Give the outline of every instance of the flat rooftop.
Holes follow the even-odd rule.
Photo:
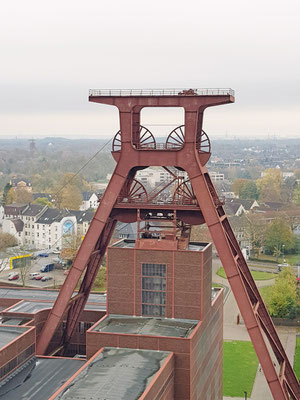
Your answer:
[[[21,335],[25,332],[31,328],[15,326],[14,327],[10,326],[0,325],[0,348],[4,347],[5,346]]]
[[[27,323],[32,320],[29,318],[17,318],[19,317],[13,318],[2,316],[0,318],[0,324],[3,325],[15,325],[13,326],[23,325]]]
[[[112,245],[111,247],[128,248],[134,248],[135,246],[135,240],[124,239]],[[190,242],[187,249],[183,251],[194,251],[198,252],[203,250],[208,244],[209,243],[207,243]],[[161,251],[161,249],[159,249],[157,250]],[[142,240],[146,240],[148,239],[144,239]]]
[[[76,399],[103,400],[132,400],[139,399],[157,371],[161,368],[165,360],[170,353],[158,351],[115,348],[104,348],[104,350],[54,399],[72,400]]]
[[[11,400],[44,400],[48,399],[72,376],[84,365],[85,360],[57,358],[33,358],[24,364],[15,371],[13,372],[14,376],[11,380],[10,375],[5,380],[1,382],[0,389],[0,399]]]
[[[59,291],[51,290],[28,289],[10,288],[5,288],[1,287],[0,290],[0,298],[22,299],[35,300],[44,300],[55,301],[58,295]],[[91,293],[88,298],[88,302],[99,303],[106,303],[106,294]],[[76,293],[74,291],[74,296]]]
[[[50,309],[52,308],[54,304],[53,302],[49,302],[27,301],[26,300],[22,302],[18,304],[17,304],[8,310],[7,313],[23,313],[34,314],[39,311],[46,309]],[[106,304],[86,304],[85,309],[85,310],[89,310],[106,311]]]
[[[92,329],[93,332],[101,332],[118,333],[129,334],[148,335],[183,338],[188,337],[199,321],[195,320],[176,319],[149,317],[139,317],[120,315],[115,315],[111,314],[106,317]]]

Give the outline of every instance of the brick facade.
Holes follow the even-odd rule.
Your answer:
[[[103,332],[93,331],[93,327],[87,331],[87,358],[91,357],[102,347],[113,347],[167,351],[174,352],[174,397],[160,397],[162,398],[180,400],[222,400],[222,352],[223,330],[223,291],[220,290],[212,303],[211,296],[212,291],[211,280],[211,245],[207,245],[200,251],[178,250],[151,250],[143,248],[129,248],[118,246],[111,246],[108,250],[108,295],[107,300],[108,314],[115,314],[133,316],[142,316],[142,263],[166,265],[166,285],[165,318],[171,318],[190,319],[200,321],[188,337],[171,337],[111,332]]]

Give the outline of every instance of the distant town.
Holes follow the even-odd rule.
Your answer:
[[[18,245],[27,250],[63,249],[68,244],[64,238],[72,236],[84,237],[114,168],[114,162],[110,154],[108,146],[93,159],[94,153],[106,143],[102,140],[72,140],[60,138],[47,138],[38,140],[26,140],[22,139],[0,140],[0,222],[2,233],[7,233],[13,236]],[[281,254],[295,254],[295,263],[300,254],[300,160],[299,156],[300,140],[295,139],[269,140],[227,140],[212,141],[213,154],[208,164],[210,174],[241,247],[253,256],[264,252],[279,259]],[[170,179],[171,175],[163,169],[153,167],[140,171],[135,178],[151,192]],[[119,223],[115,233],[115,238],[134,238],[136,234],[136,225]],[[269,240],[271,226],[278,220],[281,221],[287,234],[276,243]],[[161,201],[165,202],[174,195],[172,185],[160,194]],[[203,239],[209,239],[207,231],[204,227],[193,232]],[[78,174],[78,169],[87,164]],[[186,179],[183,172],[180,179]]]

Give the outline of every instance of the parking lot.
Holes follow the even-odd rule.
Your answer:
[[[43,257],[37,256],[36,259],[31,259],[31,267],[26,267],[25,278],[25,286],[28,286],[44,288],[48,287],[52,288],[60,285],[64,282],[66,275],[64,275],[65,270],[61,269],[55,269],[49,272],[40,272],[40,269],[44,266],[48,264],[57,263],[59,255],[55,254],[49,254],[48,257]],[[21,275],[20,268],[15,268],[13,269],[8,269],[1,271],[0,275],[0,279],[1,283],[13,283],[19,286],[23,284]],[[43,277],[48,277],[51,279],[46,281],[31,279],[31,274],[35,273]],[[9,280],[9,274],[17,272],[19,274],[19,278],[15,280]],[[43,253],[42,251],[39,253]]]

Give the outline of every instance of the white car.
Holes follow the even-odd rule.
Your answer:
[[[278,264],[277,266],[279,273],[282,269],[282,268],[291,266],[287,263],[285,262],[281,264]]]
[[[29,278],[32,280],[35,280],[36,275],[37,276],[41,274],[37,272],[34,272],[29,274]]]

